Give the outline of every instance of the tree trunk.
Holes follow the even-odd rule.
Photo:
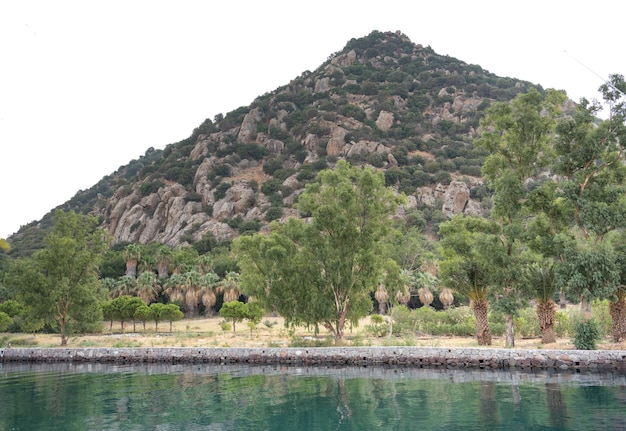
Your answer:
[[[136,259],[128,259],[126,263],[126,275],[133,278],[136,278],[137,272],[137,263],[138,263]]]
[[[381,315],[385,315],[386,313],[386,301],[382,301],[378,303],[379,307],[379,314]]]
[[[562,290],[560,290],[559,295],[559,305],[561,309],[565,309],[567,305],[567,302],[565,292]]]
[[[515,345],[515,336],[513,316],[510,314],[506,314],[505,317],[506,321],[505,334],[505,347],[509,348],[513,348]]]
[[[393,320],[394,322],[393,316],[395,308],[396,307],[391,307],[391,309],[389,315],[389,327],[388,338],[391,338],[393,333]]]
[[[158,275],[158,279],[162,280],[166,279],[169,275],[169,261],[167,260],[162,260],[158,262],[157,267]]]
[[[587,300],[584,296],[581,296],[580,308],[584,318],[588,319],[591,318],[592,308],[592,306],[591,301]]]
[[[64,333],[62,333],[61,336],[61,345],[63,346],[67,345],[68,340],[68,336]]]
[[[488,301],[485,299],[480,299],[476,301],[472,301],[472,305],[474,313],[476,320],[476,332],[477,340],[479,345],[492,345],[492,339],[488,321]]]
[[[541,342],[544,344],[556,343],[556,338],[554,330],[554,319],[557,307],[553,300],[549,300],[545,302],[538,301],[537,305],[536,312],[538,318],[541,335]]]
[[[626,340],[626,297],[619,297],[618,301],[609,303],[610,313],[612,320],[612,337],[614,342],[620,342]]]

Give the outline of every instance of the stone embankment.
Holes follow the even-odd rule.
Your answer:
[[[423,368],[458,368],[504,370],[510,369],[529,370],[610,371],[626,372],[626,350],[598,350],[592,351],[570,350],[537,350],[469,348],[401,347],[330,347],[326,348],[10,348],[0,349],[0,363],[17,362],[36,362],[109,363],[113,364],[146,363],[190,363],[269,365],[287,365],[310,366],[320,365],[341,366],[401,366]]]

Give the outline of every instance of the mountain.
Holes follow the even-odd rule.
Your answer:
[[[432,49],[412,42],[403,33],[374,31],[366,37],[350,40],[343,50],[333,54],[313,72],[306,71],[287,84],[256,98],[252,104],[204,121],[189,137],[160,150],[148,149],[144,155],[105,177],[90,189],[80,191],[60,208],[98,215],[117,243],[158,241],[169,245],[223,242],[245,232],[266,229],[269,221],[299,215],[294,205],[305,184],[313,180],[318,171],[334,165],[339,158],[357,165],[366,164],[384,170],[387,184],[409,196],[409,204],[398,214],[408,222],[434,230],[438,220],[459,212],[480,214],[485,208],[481,201],[489,196],[479,176],[485,154],[473,146],[472,141],[480,132],[480,121],[486,108],[495,101],[507,101],[532,87],[540,87],[518,79],[499,77],[475,65],[435,53]],[[51,224],[52,212],[39,221],[23,227],[10,240],[15,254],[26,254],[39,247],[45,230]]]

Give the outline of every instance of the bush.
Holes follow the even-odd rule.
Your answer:
[[[601,336],[605,336],[612,333],[612,320],[609,309],[609,301],[605,299],[603,300],[594,300],[592,304],[592,314],[593,320],[597,323]]]
[[[389,330],[389,323],[387,323],[381,315],[377,314],[372,314],[370,318],[371,325],[366,325],[365,330],[373,336],[378,337],[382,337],[388,334]]]
[[[538,320],[535,309],[531,307],[527,307],[519,311],[518,315],[514,319],[514,326],[516,334],[522,337],[535,337],[540,336],[540,330]]]
[[[597,346],[597,341],[601,340],[601,335],[600,328],[597,322],[593,319],[576,319],[572,325],[573,341],[575,348],[581,350],[595,350]]]
[[[565,337],[569,335],[569,329],[570,325],[569,318],[566,314],[558,310],[555,315],[554,329],[556,336],[561,338]]]

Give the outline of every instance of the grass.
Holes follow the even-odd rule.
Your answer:
[[[109,322],[103,323],[103,333],[72,336],[68,342],[68,347],[286,347],[290,346],[299,347],[323,346],[334,345],[333,340],[325,330],[316,335],[311,327],[285,328],[283,318],[273,317],[254,327],[252,336],[245,323],[237,325],[237,331],[224,331],[221,326],[223,319],[219,317],[206,318],[186,319],[173,323],[173,332],[169,333],[169,323],[160,325],[158,333],[154,330],[154,325],[147,325],[145,332],[142,325],[137,325],[137,333],[132,333],[132,325],[126,326],[126,332],[122,335],[120,326],[117,321],[109,331]],[[367,318],[362,320],[358,326],[346,328],[346,335],[342,345],[347,346],[408,346],[431,347],[478,347],[475,337],[471,336],[431,335],[421,335],[407,330],[389,337],[387,331],[377,334],[367,329],[372,327],[371,319]],[[0,347],[5,347],[9,342],[12,347],[60,347],[60,336],[53,334],[0,334]],[[568,338],[559,338],[555,344],[542,345],[539,336],[523,337],[517,336],[515,348],[527,348],[572,349],[573,345]],[[626,349],[626,343],[612,344],[605,339],[598,343],[599,349]],[[494,336],[492,347],[497,348],[504,347],[504,336]]]

